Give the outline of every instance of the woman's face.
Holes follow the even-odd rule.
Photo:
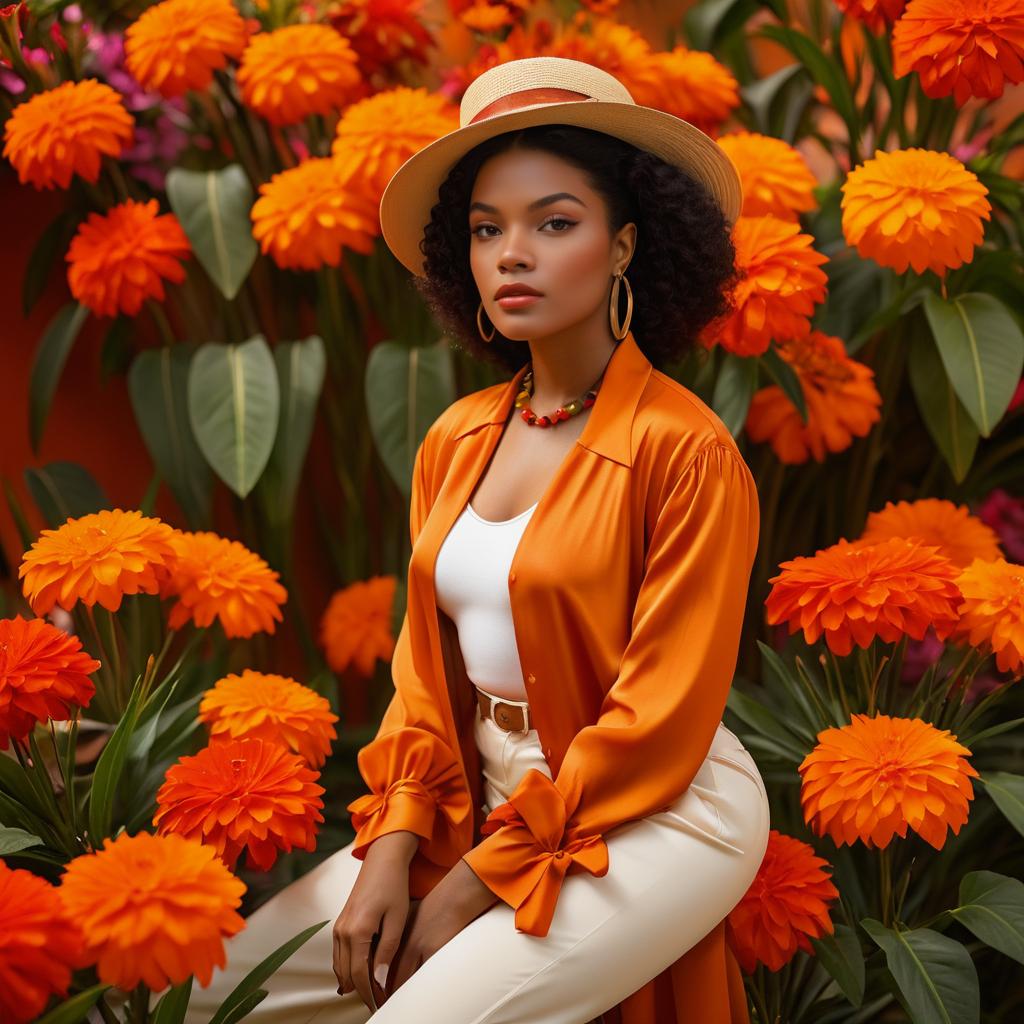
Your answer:
[[[604,200],[588,186],[584,172],[554,155],[534,150],[513,149],[489,158],[479,170],[471,193],[469,219],[471,269],[487,316],[505,338],[534,341],[587,323],[604,324],[610,338],[607,312],[613,275],[628,264],[635,238],[635,225],[629,223],[612,237],[608,225],[608,212]],[[542,295],[529,301],[501,302],[495,295],[501,287],[516,284],[528,285]]]

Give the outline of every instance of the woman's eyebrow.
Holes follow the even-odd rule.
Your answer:
[[[566,199],[574,201],[586,207],[585,203],[573,194],[566,192],[555,193],[532,202],[527,208],[528,212],[550,204],[562,199]],[[487,213],[497,214],[500,211],[495,207],[482,202],[477,201],[472,203],[469,209],[471,213],[475,208]]]

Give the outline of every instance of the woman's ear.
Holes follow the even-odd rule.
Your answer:
[[[631,261],[635,248],[637,233],[637,225],[633,222],[629,222],[617,231],[613,244],[613,255],[615,267],[621,267],[624,273]]]

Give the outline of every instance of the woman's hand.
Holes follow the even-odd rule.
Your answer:
[[[382,835],[369,847],[347,901],[333,927],[333,968],[339,982],[338,994],[345,994],[356,989],[367,1007],[373,1010],[383,997],[383,985],[371,991],[370,962],[374,936],[380,933],[376,954],[386,963],[398,948],[409,913],[409,865],[418,847],[419,837],[408,830]]]
[[[422,901],[417,901],[408,915],[406,928],[397,957],[391,961],[384,998],[389,997],[432,955],[479,915],[498,902],[498,898],[479,878],[464,860],[460,859]],[[374,955],[375,971],[389,960],[382,955],[383,941]]]

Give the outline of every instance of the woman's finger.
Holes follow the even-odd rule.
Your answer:
[[[369,971],[369,964],[371,956],[372,939],[361,940],[353,939],[351,943],[351,957],[350,966],[352,983],[367,1007],[374,1010],[374,998],[370,988]]]

